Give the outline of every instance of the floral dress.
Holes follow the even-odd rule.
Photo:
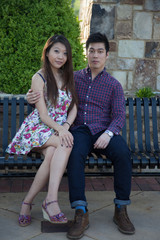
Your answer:
[[[20,128],[12,140],[12,141],[9,145],[6,150],[7,153],[12,154],[26,154],[31,151],[31,149],[37,147],[35,148],[40,147],[45,144],[52,134],[54,134],[55,130],[49,127],[41,121],[39,113],[37,109],[35,108],[25,119]],[[55,121],[59,124],[61,125],[66,121],[68,109],[72,100],[71,94],[69,92],[67,96],[67,94],[65,90],[64,91],[59,89],[59,95],[56,107],[54,108],[48,100],[47,98],[46,89],[46,84],[45,82],[44,92],[45,100],[48,111],[48,115]]]

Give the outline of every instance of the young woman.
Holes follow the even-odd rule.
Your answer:
[[[28,226],[31,222],[31,218],[30,214],[33,200],[39,191],[44,187],[49,179],[49,182],[47,195],[42,205],[43,217],[47,220],[53,223],[63,223],[67,222],[67,219],[60,209],[58,203],[58,191],[59,185],[67,164],[69,156],[71,152],[73,144],[73,135],[68,131],[71,124],[73,123],[77,113],[77,99],[74,85],[72,59],[71,47],[67,39],[62,35],[55,35],[48,39],[44,47],[42,55],[42,67],[32,78],[31,90],[39,92],[40,96],[39,100],[35,105],[34,111],[25,119],[20,128],[6,150],[10,154],[26,154],[34,149],[39,150],[45,155],[45,159],[38,170],[30,189],[23,201],[19,217],[19,226]]]

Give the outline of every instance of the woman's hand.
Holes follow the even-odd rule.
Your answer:
[[[73,137],[71,133],[64,127],[62,126],[58,132],[59,134],[60,141],[62,146],[65,145],[67,147],[72,147],[73,145]]]

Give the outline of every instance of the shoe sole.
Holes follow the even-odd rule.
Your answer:
[[[84,231],[83,233],[81,235],[77,236],[72,236],[67,234],[67,237],[70,239],[79,239],[83,237],[84,235]],[[87,230],[89,227],[89,223],[85,228],[85,230],[83,231]]]
[[[117,226],[119,231],[125,234],[129,235],[133,235],[135,232],[136,231],[132,232],[129,232],[124,230],[119,227],[115,219],[113,217],[113,221]]]
[[[42,208],[43,218],[53,224],[63,224],[69,222],[67,221],[62,221],[64,222],[56,221],[58,222],[54,221],[51,221],[48,215],[44,209],[43,210],[43,206]]]

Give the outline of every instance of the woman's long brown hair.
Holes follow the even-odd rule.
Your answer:
[[[77,96],[75,88],[75,85],[73,73],[72,54],[71,47],[69,41],[62,35],[54,35],[48,39],[44,47],[42,54],[42,61],[43,65],[42,66],[44,73],[44,77],[47,82],[47,96],[50,101],[53,105],[55,107],[57,103],[58,95],[58,89],[54,75],[52,71],[50,63],[47,56],[50,50],[54,44],[59,42],[65,46],[66,47],[67,55],[67,59],[66,63],[62,66],[61,70],[62,72],[62,76],[64,80],[64,85],[63,83],[62,89],[66,88],[66,93],[70,92],[72,96],[72,102],[70,106],[69,110],[71,110],[74,104],[78,104]]]

